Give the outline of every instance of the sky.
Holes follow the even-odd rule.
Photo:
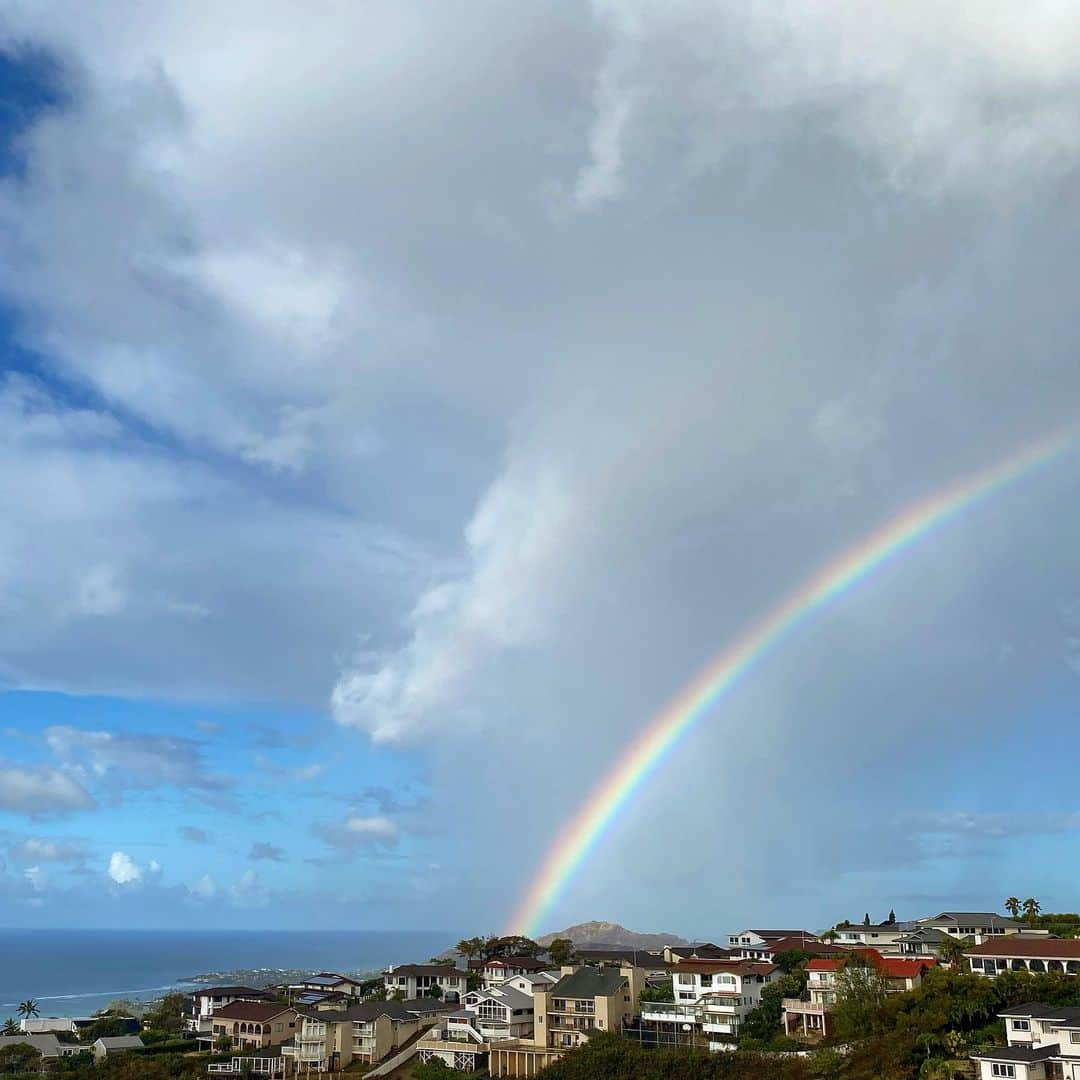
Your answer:
[[[952,5],[740,0],[315,3],[7,3],[0,21],[0,926],[500,929],[559,831],[630,741],[715,654],[816,569],[918,500],[1079,418],[1080,22],[1057,0]],[[546,917],[552,930],[587,918],[712,939],[747,925],[829,925],[840,919],[998,908],[1011,893],[1075,911],[1080,816],[1072,751],[1080,702],[1080,453],[1072,452],[964,513],[802,627],[689,734],[617,820]]]

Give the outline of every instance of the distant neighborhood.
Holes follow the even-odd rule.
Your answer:
[[[280,1080],[300,1074],[360,1072],[369,1077],[404,1077],[452,1070],[501,1077],[533,1077],[597,1038],[623,1040],[643,1051],[685,1049],[713,1055],[742,1051],[797,1057],[829,1052],[843,1055],[877,1024],[876,1016],[930,992],[981,996],[986,1023],[973,1036],[961,1019],[956,1031],[926,1036],[927,1055],[919,1075],[977,1075],[982,1080],[1080,1080],[1080,979],[1080,916],[1043,916],[1037,901],[1009,897],[1005,913],[946,911],[903,921],[892,910],[882,919],[842,920],[828,929],[746,927],[697,943],[649,941],[648,948],[599,942],[582,944],[573,930],[535,942],[519,936],[464,939],[440,958],[408,957],[367,978],[325,971],[273,986],[204,985],[190,994],[170,994],[139,1018],[112,1010],[90,1017],[41,1017],[35,1001],[25,1001],[0,1034],[0,1073],[53,1070],[72,1058],[99,1066],[120,1055],[184,1054],[208,1077]],[[1077,1004],[1031,999],[994,1008],[994,998],[977,994],[979,980],[999,980],[1014,998],[1030,986]]]

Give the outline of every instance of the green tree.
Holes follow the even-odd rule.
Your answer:
[[[39,1009],[38,1002],[33,999],[27,999],[18,1004],[17,1012],[20,1017],[26,1018],[37,1017],[39,1014]]]
[[[228,1053],[232,1048],[232,1040],[229,1035],[223,1033],[214,1040],[214,1046],[219,1052]]]
[[[806,983],[806,974],[804,970],[798,969],[780,977],[762,988],[759,1006],[748,1014],[740,1027],[740,1037],[766,1043],[780,1034],[783,1011],[782,1002],[784,998],[799,998],[803,994]]]
[[[670,980],[657,987],[646,986],[639,994],[639,1002],[643,1003],[654,1002],[674,1002],[674,992],[672,983]]]
[[[860,955],[856,954],[849,958],[837,975],[836,983],[837,1003],[833,1015],[838,1036],[844,1039],[862,1038],[870,1034],[886,1000],[888,983],[886,977],[870,962]]]
[[[10,1036],[20,1034],[20,1027],[13,1017],[8,1017],[3,1025],[1,1033],[5,1036]]]
[[[871,926],[871,920],[868,912],[864,914],[863,926]]]
[[[961,966],[967,946],[962,941],[943,932],[941,942],[938,947],[938,953],[942,961],[955,967]]]
[[[24,1043],[16,1043],[0,1049],[0,1074],[10,1073],[37,1072],[41,1069],[41,1053],[31,1045]]]
[[[472,937],[460,940],[455,948],[458,954],[467,959],[472,959],[480,955],[484,946],[484,939],[477,937]]]
[[[560,967],[571,963],[574,956],[574,942],[568,938],[555,938],[548,946],[548,953],[553,964]]]
[[[428,990],[428,997],[435,999],[441,999],[443,996],[443,988],[437,983],[433,983]]]
[[[188,995],[181,993],[170,993],[159,999],[149,1011],[145,1014],[144,1019],[150,1029],[171,1034],[179,1033],[183,1029],[184,1017],[189,1001]]]
[[[1016,896],[1010,896],[1005,900],[1004,905],[1005,909],[1014,920],[1020,916],[1021,902]]]
[[[411,1073],[413,1080],[451,1080],[457,1074],[440,1058],[434,1058],[427,1062],[414,1065]]]
[[[1041,905],[1037,899],[1030,897],[1023,901],[1023,913],[1026,918],[1033,919],[1039,915],[1041,910]]]

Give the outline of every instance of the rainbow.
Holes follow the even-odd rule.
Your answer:
[[[621,812],[687,732],[747,674],[752,667],[818,611],[865,581],[874,571],[965,511],[1028,473],[1054,461],[1071,447],[1078,430],[1069,426],[1030,444],[990,467],[962,479],[906,509],[810,577],[716,657],[642,730],[555,838],[508,924],[507,933],[537,934],[540,923]]]

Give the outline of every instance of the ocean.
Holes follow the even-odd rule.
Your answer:
[[[20,1000],[36,998],[42,1017],[88,1015],[118,997],[148,1001],[171,989],[193,990],[196,985],[182,980],[209,973],[261,968],[324,970],[350,972],[380,969],[392,963],[422,962],[452,946],[459,938],[446,932],[364,931],[226,931],[175,930],[151,931],[0,929],[0,1022],[13,1013]]]

